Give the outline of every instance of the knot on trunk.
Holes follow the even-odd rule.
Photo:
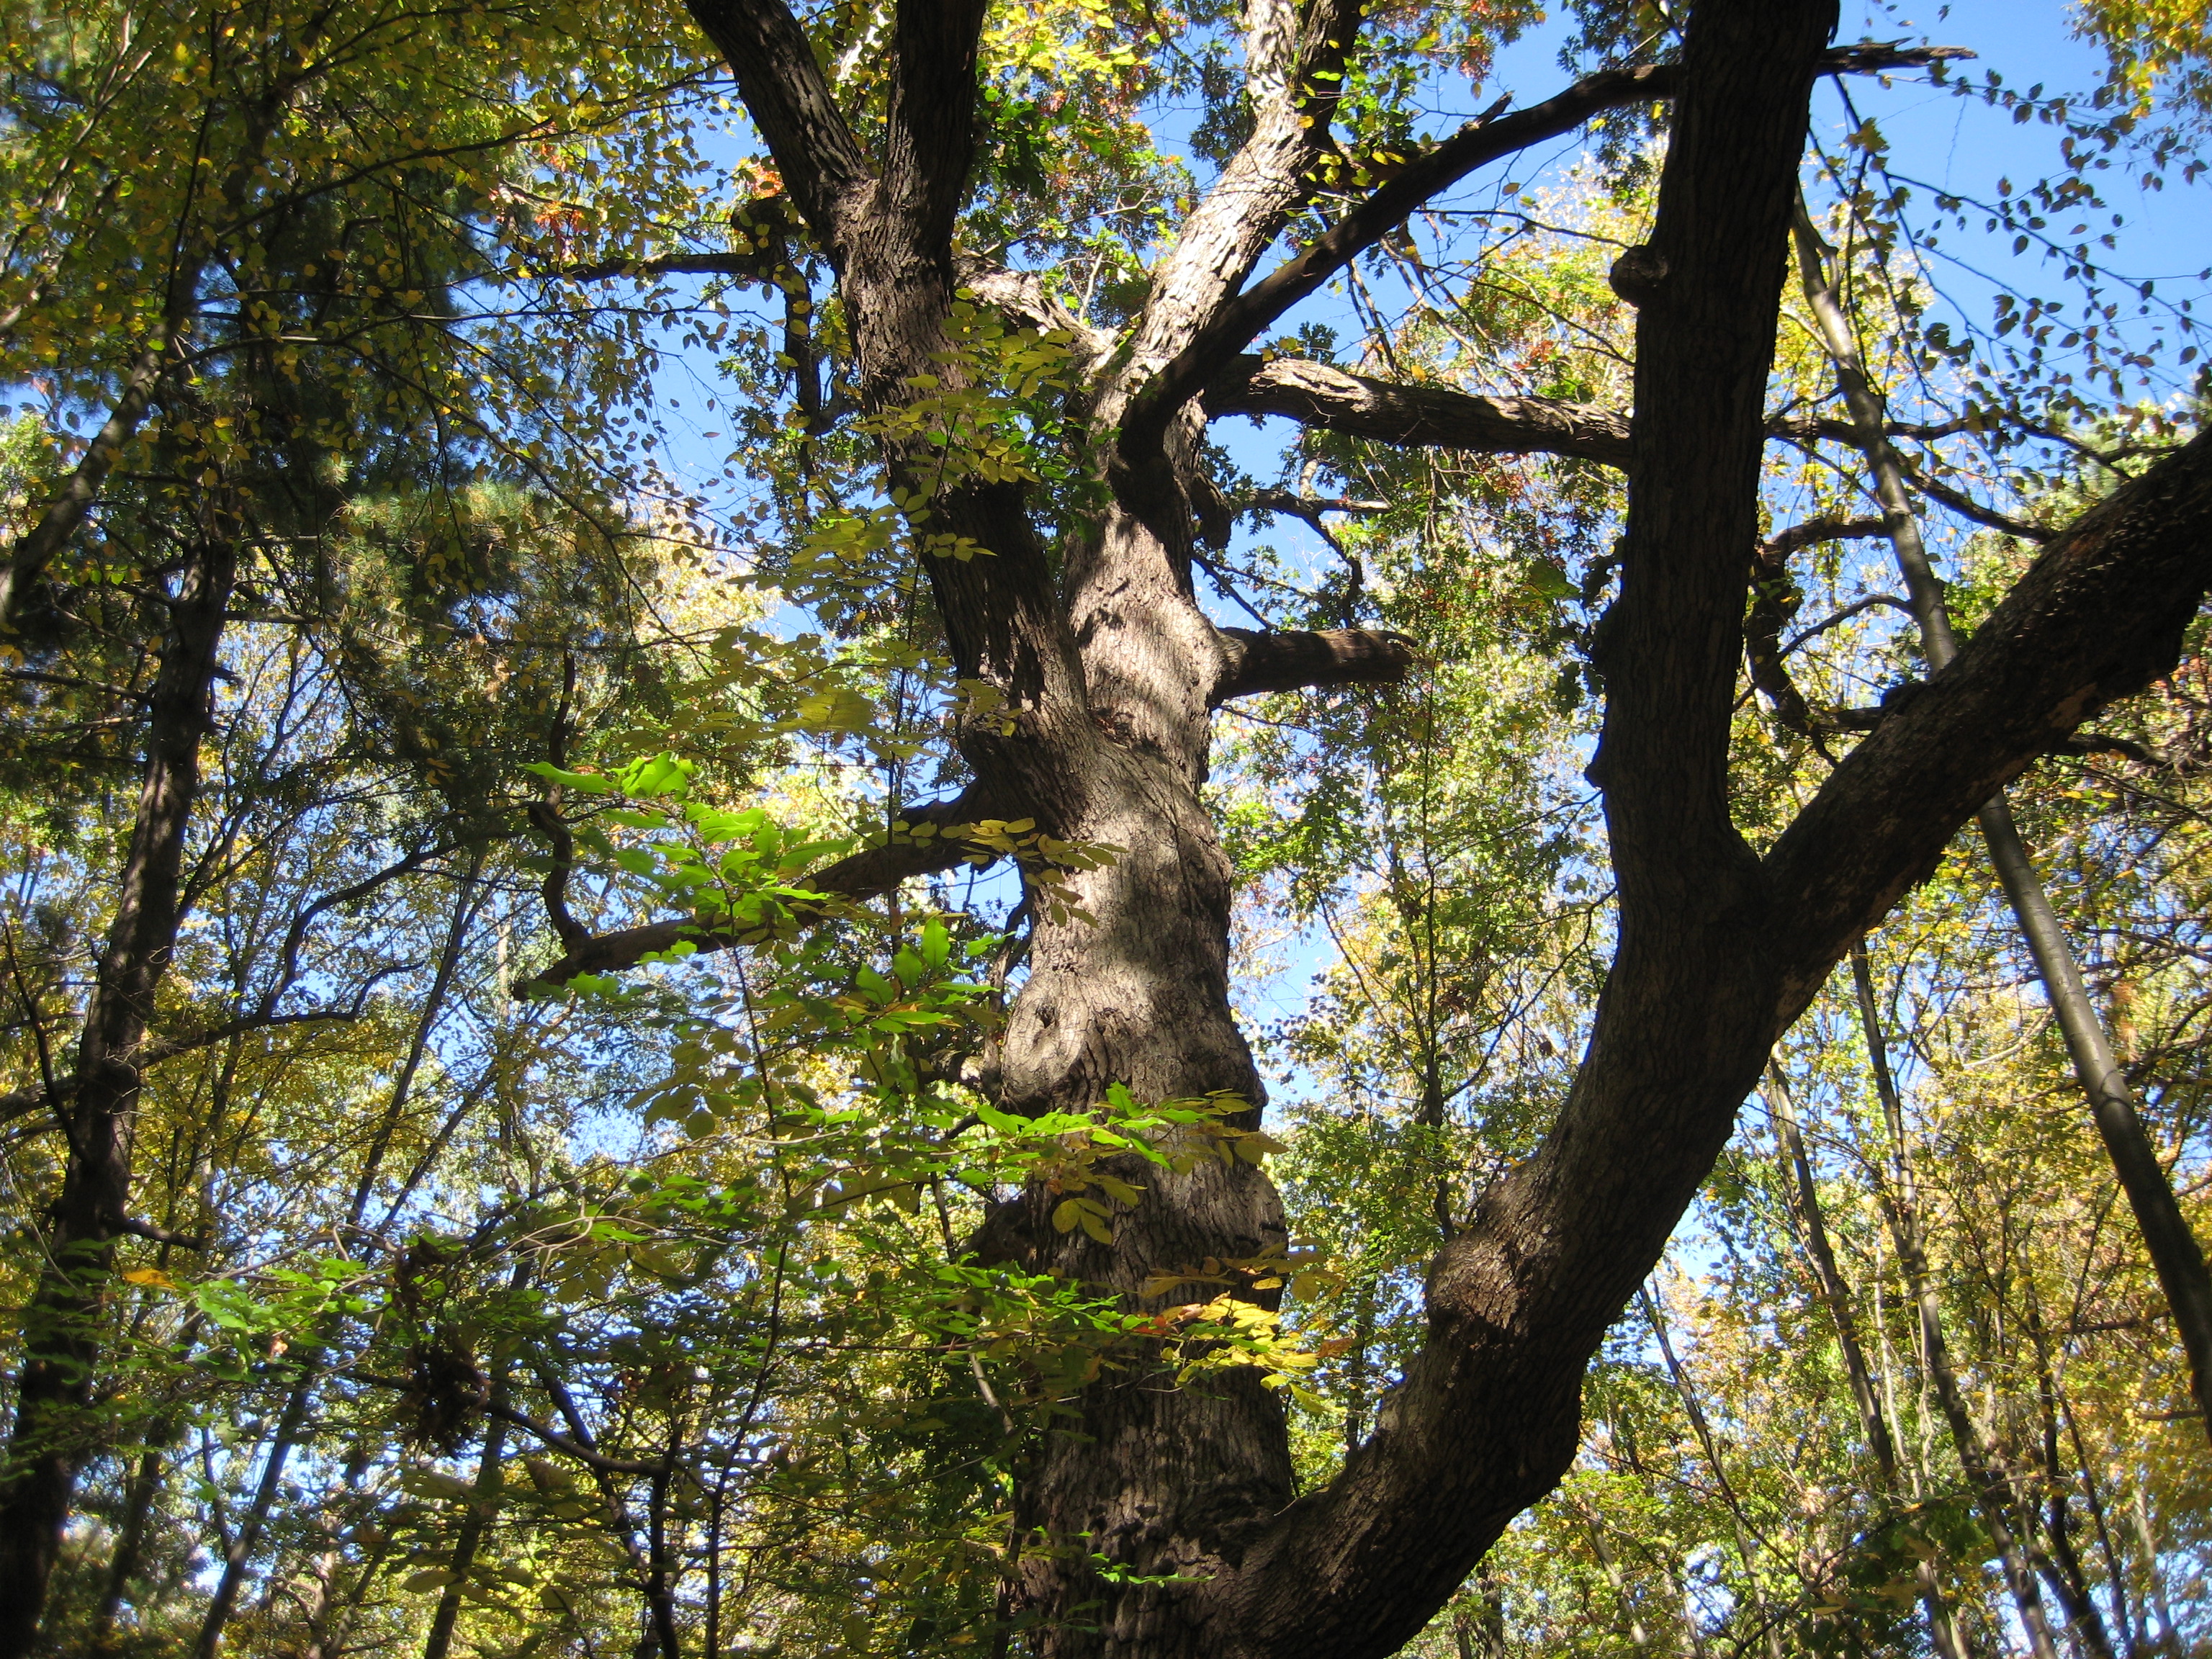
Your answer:
[[[1628,247],[1613,264],[1608,273],[1609,284],[1619,297],[1631,306],[1641,307],[1662,297],[1669,270],[1666,258],[1645,244]]]

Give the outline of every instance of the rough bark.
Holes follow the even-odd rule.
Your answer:
[[[1396,444],[1488,453],[1548,453],[1585,459],[1625,469],[1629,459],[1629,419],[1613,410],[1547,398],[1476,396],[1436,386],[1391,382],[1303,359],[1243,357],[1206,390],[1204,404],[1209,415],[1281,415],[1312,426]]]
[[[196,545],[173,603],[149,720],[146,765],[111,923],[79,1046],[75,1097],[66,1113],[69,1146],[63,1187],[46,1234],[46,1265],[23,1322],[24,1358],[0,1497],[0,1579],[11,1591],[0,1603],[0,1655],[10,1659],[31,1651],[80,1465],[99,1442],[93,1400],[102,1308],[118,1238],[132,1230],[129,1213],[133,1129],[155,997],[176,944],[181,860],[200,778],[199,758],[237,556],[230,526],[210,525]]]

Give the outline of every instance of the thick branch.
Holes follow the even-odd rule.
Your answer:
[[[169,364],[177,330],[167,322],[137,360],[112,413],[36,523],[17,538],[0,568],[0,628],[9,627],[23,596],[87,518],[109,471],[149,414]]]
[[[1473,395],[1437,386],[1390,382],[1303,359],[1247,357],[1206,389],[1204,406],[1210,417],[1237,414],[1285,416],[1309,425],[1395,444],[1500,453],[1546,453],[1579,457],[1626,468],[1629,454],[1629,420],[1621,414],[1595,407],[1545,398]]]
[[[1167,362],[1180,360],[1215,319],[1280,231],[1286,217],[1310,193],[1312,165],[1325,153],[1348,53],[1359,27],[1362,0],[1312,0],[1301,23],[1296,0],[1252,0],[1246,11],[1247,84],[1254,128],[1182,228],[1171,250],[1158,263],[1121,372],[1103,400],[1109,419]],[[1176,409],[1164,404],[1145,429],[1122,443],[1121,455],[1141,465],[1152,456]]]
[[[951,226],[967,182],[971,158],[980,33],[986,9],[984,0],[901,0],[896,14],[882,206],[900,214],[916,253],[950,263]]]
[[[1620,598],[1603,654],[1609,698],[1598,761],[1620,890],[1620,941],[1589,1050],[1556,1127],[1534,1158],[1491,1188],[1431,1270],[1428,1338],[1364,1443],[1334,1482],[1282,1512],[1211,1590],[1223,1655],[1385,1655],[1412,1637],[1517,1512],[1550,1488],[1572,1462],[1583,1369],[1719,1152],[1773,1035],[1763,872],[1729,818],[1726,767],[1765,422],[1763,411],[1811,82],[1837,15],[1835,0],[1704,0],[1691,10],[1675,121],[1650,245],[1664,285],[1638,312],[1635,441]]]
[[[1048,292],[1041,276],[1034,271],[1018,271],[964,260],[958,267],[961,286],[980,301],[1019,323],[1043,333],[1055,333],[1066,337],[1079,378],[1085,378],[1111,351],[1115,340],[1109,331],[1093,328]]]
[[[1262,632],[1240,629],[1221,629],[1226,647],[1224,674],[1209,699],[1215,706],[1233,697],[1304,688],[1347,684],[1389,684],[1401,682],[1415,659],[1414,642],[1401,634],[1363,629]]]
[[[1390,444],[1494,453],[1552,453],[1585,459],[1625,470],[1630,463],[1630,417],[1623,412],[1547,398],[1471,394],[1439,385],[1392,381],[1300,358],[1263,359],[1248,353],[1205,390],[1202,404],[1208,417],[1280,416],[1317,428]],[[1981,507],[1957,493],[1916,477],[1916,485],[1975,520],[2030,538],[2048,539],[2049,533]],[[1848,422],[1779,414],[1766,422],[1768,435],[1802,442],[1816,437],[1850,438]],[[1943,428],[1899,422],[1888,429],[1897,436],[1943,435]]]
[[[1777,905],[1791,915],[1790,977],[1779,985],[1784,1018],[1801,1008],[1851,939],[1873,925],[1938,856],[1954,830],[2038,756],[2060,746],[2075,728],[2114,699],[2136,691],[2174,666],[2185,630],[2212,583],[2212,433],[2203,434],[2085,514],[2046,549],[1949,666],[1903,700],[1827,781],[1768,856]]]

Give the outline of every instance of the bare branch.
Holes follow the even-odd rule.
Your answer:
[[[1038,272],[1018,271],[963,259],[958,265],[960,285],[980,301],[1028,327],[1066,337],[1080,374],[1086,376],[1111,352],[1115,341],[1110,332],[1091,327],[1048,291]]]
[[[125,1217],[117,1226],[119,1232],[164,1245],[198,1251],[207,1249],[209,1241],[203,1236],[179,1233],[140,1218]]]
[[[1802,1006],[1850,940],[1878,921],[1909,883],[1938,855],[1954,830],[2036,757],[2062,745],[2081,720],[2171,669],[2212,576],[2212,433],[2203,434],[2084,514],[2050,544],[1948,666],[1903,700],[1829,779],[1767,857],[1777,901],[1794,917],[1795,975],[1783,988],[1782,1018]]]
[[[1281,513],[1312,522],[1326,514],[1370,514],[1388,512],[1392,505],[1389,501],[1328,497],[1310,497],[1274,490],[1259,490],[1237,507],[1239,512]]]
[[[2053,541],[2058,533],[1984,507],[1969,497],[1908,466],[1906,470],[1913,486],[1935,501],[1972,520],[2024,540],[2042,544]]]
[[[1209,700],[1215,706],[1232,697],[1311,687],[1358,684],[1385,684],[1399,683],[1417,658],[1413,642],[1403,635],[1375,630],[1268,631],[1222,629],[1227,647],[1224,672]]]
[[[1483,397],[1438,386],[1386,381],[1302,359],[1245,357],[1206,392],[1207,415],[1281,415],[1310,425],[1399,445],[1424,446],[1496,453],[1546,453],[1575,456],[1625,468],[1629,459],[1629,420],[1609,410],[1544,398]]]
[[[544,266],[531,268],[527,275],[575,282],[586,282],[680,275],[758,276],[761,262],[759,253],[732,252],[678,255],[639,259],[614,259],[564,266]]]
[[[888,892],[908,879],[969,864],[981,866],[994,861],[995,854],[968,841],[959,830],[980,818],[995,816],[979,791],[970,789],[957,798],[911,810],[898,820],[904,830],[834,862],[792,884],[793,887],[853,903]],[[672,919],[565,942],[565,955],[524,984],[538,988],[558,987],[581,975],[617,972],[684,946],[705,955],[757,942],[756,937],[706,927],[693,919]],[[795,903],[793,908],[809,920],[824,919],[823,910]]]
[[[525,1430],[549,1447],[600,1473],[647,1477],[664,1477],[670,1473],[670,1465],[610,1457],[511,1407],[491,1401],[483,1407],[486,1414]],[[368,1377],[355,1373],[358,1380],[387,1382],[387,1379]]]
[[[1818,519],[1785,528],[1764,542],[1754,555],[1753,592],[1746,623],[1746,654],[1752,682],[1768,699],[1778,725],[1808,737],[1816,732],[1809,707],[1790,676],[1784,660],[1789,649],[1781,643],[1781,634],[1794,618],[1802,599],[1786,568],[1790,556],[1800,549],[1826,540],[1872,537],[1884,533],[1887,523],[1879,518],[1849,520]]]
[[[1759,563],[1762,574],[1780,574],[1779,566],[1788,556],[1805,547],[1829,540],[1869,538],[1883,535],[1887,527],[1885,520],[1876,518],[1843,520],[1823,518],[1802,522],[1778,531],[1764,543]]]

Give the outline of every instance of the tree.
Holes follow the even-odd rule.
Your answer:
[[[901,834],[811,878],[824,890],[863,897],[969,856],[965,824],[1025,823],[1060,844],[1112,846],[1113,860],[1064,877],[1079,908],[1039,906],[1024,981],[983,1085],[1008,1110],[1085,1111],[1115,1083],[1147,1099],[1231,1096],[1256,1115],[1260,1083],[1227,1003],[1230,873],[1202,795],[1211,711],[1229,698],[1287,686],[1389,681],[1407,664],[1401,641],[1352,629],[1305,635],[1218,629],[1197,604],[1192,573],[1215,495],[1205,473],[1205,416],[1261,409],[1392,441],[1583,454],[1626,466],[1628,504],[1617,598],[1592,645],[1607,702],[1595,761],[1619,889],[1617,947],[1587,1049],[1559,1119],[1533,1158],[1489,1188],[1429,1267],[1426,1338],[1370,1436],[1326,1487],[1295,1498],[1282,1407],[1249,1372],[1177,1389],[1143,1366],[1095,1382],[1079,1396],[1079,1431],[1048,1437],[1020,1482],[1021,1595],[1053,1654],[1387,1653],[1419,1628],[1517,1512],[1552,1487],[1572,1457],[1583,1370],[1716,1158],[1776,1039],[1978,806],[2097,710],[2172,669],[2205,586],[2212,448],[2194,440],[2057,535],[1949,665],[1894,706],[1759,854],[1729,817],[1730,722],[1758,518],[1764,405],[1813,76],[1927,59],[1885,49],[1829,49],[1833,5],[1707,0],[1692,10],[1678,63],[1607,70],[1544,103],[1476,124],[1307,222],[1360,46],[1357,6],[1253,4],[1245,17],[1247,132],[1152,271],[1119,341],[1089,331],[1033,272],[962,264],[953,234],[975,155],[981,5],[899,9],[865,104],[840,99],[819,45],[783,6],[763,0],[692,9],[731,70],[798,218],[835,274],[858,403],[927,577],[957,675],[989,699],[957,732],[971,782],[951,799],[895,805]],[[1453,179],[1608,109],[1666,99],[1673,114],[1650,234],[1613,267],[1614,289],[1638,308],[1633,416],[1478,400],[1241,356],[1264,330]],[[1101,1230],[1055,1228],[1052,1196],[1035,1188],[994,1212],[977,1241],[984,1255],[1108,1287],[1148,1311],[1191,1302],[1190,1263],[1266,1261],[1285,1244],[1278,1199],[1256,1165],[1210,1162],[1150,1182]],[[986,374],[963,333],[976,301],[1059,337],[1070,356],[1072,442],[1094,485],[1045,534],[1046,481],[961,422]],[[734,937],[679,918],[575,945],[546,977],[605,971],[678,944],[726,947]],[[1297,250],[1256,283],[1258,260],[1288,229]]]
[[[2191,171],[2202,41],[2180,6],[2095,8],[2115,75],[2093,101],[1960,87],[2067,137],[2059,172],[1981,208],[1893,179],[1875,123],[1802,173],[1813,77],[1941,70],[1948,49],[1829,46],[1833,6],[1579,4],[1566,93],[1425,144],[1422,111],[1535,16],[1533,5],[939,5],[701,6],[28,11],[6,106],[0,362],[45,400],[1,443],[13,691],[0,732],[4,1185],[15,1442],[0,1472],[0,1543],[21,1566],[4,1650],[219,1652],[1035,1654],[1984,1652],[2029,1618],[2082,1653],[2186,1644],[2207,1504],[2183,1352],[1978,860],[1954,833],[2002,784],[2113,1036],[2174,1212],[2203,1228],[2203,438],[2129,389],[2191,331],[2185,305],[2117,285],[2073,219],[2108,163]],[[1932,321],[1928,207],[2051,246],[2076,293],[2002,295],[1990,325]],[[1956,661],[1914,646],[1869,546],[1903,497],[1955,559]],[[1243,947],[1273,917],[1331,932],[1324,994],[1248,1048]],[[651,447],[689,418],[732,429],[739,500],[713,534]],[[1792,228],[1830,237],[1842,330],[1813,333],[1788,275]],[[1242,476],[1232,416],[1287,416],[1298,431],[1278,488]],[[90,945],[172,862],[173,900],[100,979]],[[1892,409],[1881,444],[1833,400],[1841,332]],[[1318,536],[1317,566],[1231,535],[1269,517]],[[131,1020],[105,1093],[67,1062]],[[185,606],[189,574],[234,556],[228,599]],[[1297,306],[1340,283],[1352,346]],[[1545,183],[1448,197],[1487,161]],[[727,190],[699,159],[729,109]],[[111,804],[168,768],[140,823]],[[1294,1092],[1261,1128],[1267,1066]]]

